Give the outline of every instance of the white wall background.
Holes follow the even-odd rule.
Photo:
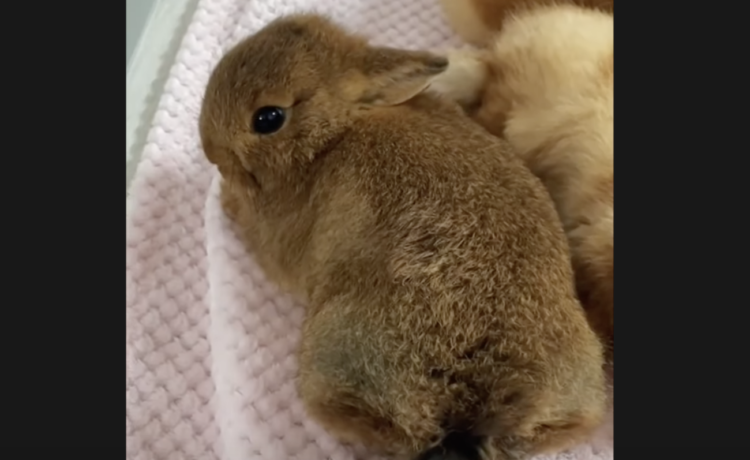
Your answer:
[[[147,134],[166,79],[180,44],[196,6],[198,0],[126,0],[126,190],[129,184],[141,155]]]
[[[126,0],[126,67],[136,47],[139,38],[144,29],[147,20],[150,12],[154,4],[155,0]]]

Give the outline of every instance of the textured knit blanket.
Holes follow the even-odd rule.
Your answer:
[[[373,459],[361,447],[341,445],[305,415],[294,386],[296,363],[294,354],[305,309],[272,286],[236,239],[232,226],[221,212],[217,197],[217,174],[203,156],[197,132],[197,120],[203,91],[212,68],[226,49],[279,15],[315,9],[370,37],[375,43],[408,48],[441,48],[458,45],[445,23],[436,0],[200,0],[170,74],[131,188],[131,210],[127,221],[126,459],[274,460],[336,460]],[[613,458],[611,417],[591,441],[554,458],[558,459],[601,460]]]

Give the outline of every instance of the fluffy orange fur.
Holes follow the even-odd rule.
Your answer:
[[[516,460],[577,441],[599,423],[605,408],[602,346],[587,322],[576,294],[568,244],[554,205],[544,187],[505,142],[486,132],[453,102],[422,92],[432,79],[447,68],[447,60],[429,53],[374,47],[320,17],[305,15],[281,18],[232,49],[216,66],[206,90],[200,121],[202,143],[208,159],[217,166],[223,178],[222,196],[226,212],[239,224],[241,236],[271,278],[308,302],[299,355],[299,392],[309,414],[341,439],[360,442],[402,458],[475,458],[446,452],[457,438],[475,452],[484,450],[493,460]],[[257,133],[253,127],[254,112],[264,106],[280,107],[286,114],[282,127],[272,133]]]
[[[468,30],[489,30],[477,18],[488,20],[481,10],[491,4],[498,8],[493,18],[504,18],[499,31],[486,47],[478,51],[456,51],[450,54],[450,68],[433,82],[430,89],[460,102],[479,124],[495,135],[505,137],[534,173],[542,179],[556,204],[570,242],[579,295],[592,325],[613,353],[613,198],[614,176],[613,137],[613,88],[614,84],[613,15],[604,11],[567,4],[550,4],[519,9],[520,3],[495,0],[443,0],[450,20],[467,39],[473,39]],[[510,15],[506,8],[511,2],[516,9]]]

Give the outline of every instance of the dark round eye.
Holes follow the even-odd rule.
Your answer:
[[[276,132],[283,126],[286,116],[284,111],[282,108],[270,106],[259,108],[253,115],[253,128],[256,133],[261,134],[270,134]]]

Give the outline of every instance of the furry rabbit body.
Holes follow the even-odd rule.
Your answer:
[[[604,410],[602,351],[576,297],[566,240],[555,209],[544,187],[502,141],[489,134],[463,114],[458,105],[422,92],[432,79],[446,68],[446,59],[428,53],[375,47],[317,15],[296,15],[278,19],[230,50],[215,68],[207,87],[199,125],[204,151],[223,176],[222,197],[225,210],[239,225],[242,237],[270,278],[305,300],[308,307],[299,353],[299,393],[310,416],[344,441],[360,442],[399,458],[474,458],[482,450],[495,459],[510,459],[564,445],[596,425]]]

